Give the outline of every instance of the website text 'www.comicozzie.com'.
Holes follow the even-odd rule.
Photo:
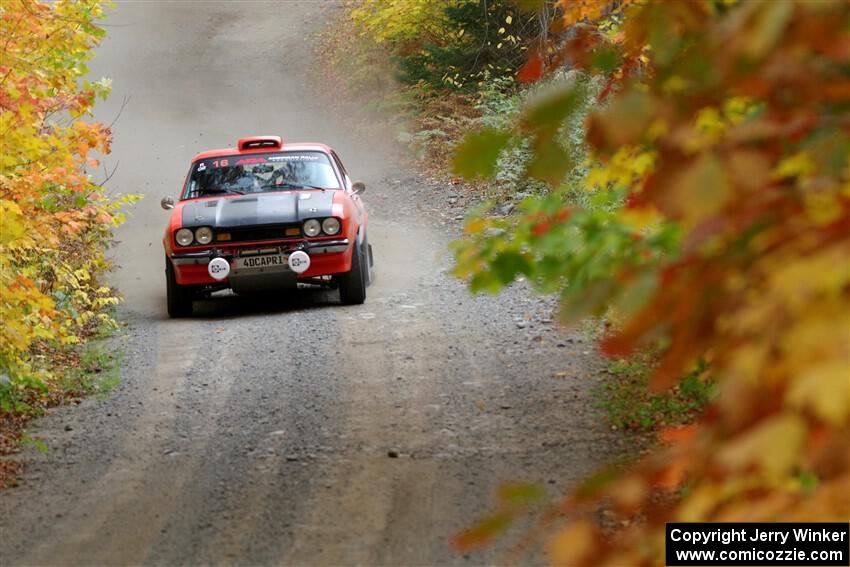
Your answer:
[[[666,565],[826,565],[845,566],[850,565],[850,523],[669,523],[666,532]]]
[[[811,562],[819,564],[823,561],[828,562],[840,561],[842,557],[842,551],[826,550],[808,552],[796,549],[784,550],[759,550],[754,548],[749,550],[721,550],[717,552],[713,550],[676,550],[676,558],[684,564],[710,564],[717,560],[724,562],[729,561],[752,561],[761,563],[766,562],[792,562],[796,561]]]

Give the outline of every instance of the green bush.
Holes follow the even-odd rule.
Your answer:
[[[427,39],[415,50],[397,55],[400,79],[406,84],[423,84],[433,88],[452,88],[471,91],[479,88],[492,77],[513,77],[525,61],[528,45],[539,29],[534,26],[535,17],[521,14],[510,0],[471,0],[444,7],[445,34],[440,38]]]

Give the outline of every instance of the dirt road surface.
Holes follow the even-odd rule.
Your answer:
[[[113,281],[126,297],[119,314],[129,325],[114,342],[125,353],[121,383],[109,396],[53,412],[29,432],[49,443],[47,455],[28,448],[23,457],[27,468],[20,487],[0,493],[0,565],[257,564],[308,565],[417,565],[484,564],[501,560],[499,548],[466,557],[453,553],[447,542],[452,534],[492,507],[494,490],[505,480],[541,482],[553,496],[590,471],[609,453],[610,437],[590,403],[589,392],[601,363],[580,333],[564,333],[551,325],[549,304],[517,289],[497,297],[474,297],[448,275],[450,232],[428,215],[444,206],[445,193],[423,184],[394,154],[392,137],[367,139],[333,110],[336,94],[312,82],[318,62],[310,44],[336,2],[290,1],[273,2],[119,2],[107,22],[108,36],[92,65],[92,76],[111,76],[115,92],[96,118],[111,123],[126,97],[126,106],[115,124],[114,153],[106,160],[112,192],[146,194],[118,235]],[[365,181],[378,276],[363,306],[340,307],[335,293],[306,291],[274,301],[226,297],[198,303],[194,319],[169,321],[165,314],[164,259],[160,241],[167,217],[157,203],[162,196],[177,194],[192,155],[201,150],[232,145],[238,136],[281,133],[289,141],[324,141],[336,148],[354,176]]]

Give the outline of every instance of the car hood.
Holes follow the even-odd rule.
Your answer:
[[[243,226],[281,224],[296,223],[307,219],[332,216],[332,208],[334,195],[333,191],[294,191],[290,192],[252,195],[234,195],[218,198],[184,202],[182,210],[182,226],[191,228],[202,226],[210,226],[214,228],[231,228]]]

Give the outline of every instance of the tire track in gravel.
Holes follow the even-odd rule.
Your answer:
[[[417,447],[427,444],[428,424],[422,420],[424,414],[410,412],[411,407],[426,405],[434,398],[432,374],[439,373],[444,347],[441,337],[435,333],[439,325],[433,312],[426,310],[416,291],[431,274],[434,256],[439,252],[429,231],[413,228],[413,222],[400,231],[402,224],[389,221],[373,232],[372,243],[382,258],[366,309],[338,317],[342,338],[340,367],[343,389],[340,396],[344,403],[340,424],[340,437],[345,443],[342,455],[328,464],[321,473],[317,491],[310,498],[313,504],[301,520],[292,548],[283,555],[279,563],[290,565],[393,564],[410,563],[411,557],[406,547],[400,557],[393,556],[398,535],[422,528],[422,509],[409,514],[406,502],[420,506],[431,501],[437,481],[430,463],[410,460]]]
[[[222,344],[238,369],[241,381],[216,416],[209,432],[218,442],[205,448],[203,469],[196,471],[193,484],[181,496],[182,513],[172,519],[149,559],[155,563],[174,561],[207,564],[230,563],[249,556],[251,564],[267,563],[290,541],[290,534],[304,501],[293,499],[291,495],[306,492],[313,481],[311,470],[324,457],[335,434],[335,417],[332,410],[337,394],[339,378],[322,355],[321,344],[338,339],[335,309],[324,309],[325,302],[336,302],[326,294],[306,292],[284,301],[260,298],[226,298],[208,302],[208,316],[221,317],[229,312],[242,313],[252,308],[266,312],[240,319],[242,335],[253,338],[258,347],[246,352],[236,344]],[[290,321],[288,325],[270,324],[278,317]],[[262,363],[274,361],[271,367]]]
[[[78,498],[69,517],[58,523],[51,537],[43,539],[24,562],[30,564],[54,564],[65,561],[76,563],[85,560],[103,564],[141,560],[167,512],[185,474],[179,476],[157,490],[151,490],[152,473],[147,467],[159,468],[156,463],[145,463],[145,469],[137,466],[140,455],[162,454],[167,442],[165,436],[172,428],[175,420],[178,396],[186,386],[188,370],[194,366],[199,344],[185,337],[189,324],[170,326],[157,336],[159,356],[153,369],[150,387],[143,402],[144,412],[133,424],[132,430],[126,433],[120,452],[103,475],[96,479],[91,490]],[[115,526],[135,525],[134,536],[131,540],[103,536],[111,533]],[[130,505],[143,501],[145,506]]]

